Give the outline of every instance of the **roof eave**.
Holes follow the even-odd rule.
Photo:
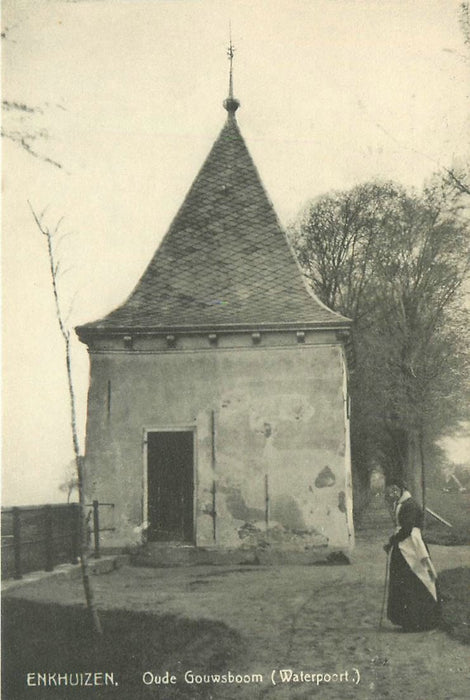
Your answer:
[[[269,323],[265,322],[255,323],[198,324],[150,326],[143,327],[135,326],[97,326],[90,324],[75,327],[75,331],[82,342],[87,342],[86,338],[97,337],[119,337],[124,335],[143,336],[161,335],[167,333],[182,333],[195,334],[212,332],[217,333],[251,332],[258,331],[270,332],[283,331],[323,331],[327,330],[336,331],[349,331],[352,323],[351,319],[339,318],[330,321],[312,322],[283,322]]]

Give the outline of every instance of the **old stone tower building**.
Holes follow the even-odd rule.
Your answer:
[[[307,288],[236,123],[238,103],[231,93],[224,103],[228,118],[162,242],[129,299],[103,319],[77,328],[79,338],[88,345],[91,366],[86,446],[86,497],[116,504],[113,544],[124,545],[143,541],[187,545],[202,550],[258,552],[280,557],[291,552],[313,557],[318,547],[351,548],[353,539],[347,376],[344,342],[350,322],[322,305]]]

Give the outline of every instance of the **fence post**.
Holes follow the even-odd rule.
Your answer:
[[[80,504],[70,504],[71,510],[72,527],[71,532],[71,564],[77,564],[78,562],[79,545],[80,529]]]
[[[100,543],[99,520],[99,503],[96,499],[93,502],[93,523],[94,545],[94,555],[95,559],[100,558]]]
[[[13,523],[13,534],[14,556],[14,579],[22,579],[21,554],[21,530],[20,511],[18,507],[12,507]]]
[[[50,506],[46,505],[43,510],[44,514],[44,530],[45,552],[46,565],[45,566],[45,571],[53,571],[54,567],[53,539],[52,534],[52,510]]]

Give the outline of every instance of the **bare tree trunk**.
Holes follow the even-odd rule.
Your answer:
[[[97,636],[102,634],[101,624],[94,600],[94,594],[89,574],[88,557],[88,547],[85,514],[84,471],[84,459],[80,452],[77,423],[75,392],[73,382],[70,342],[70,333],[64,322],[61,310],[57,285],[57,278],[59,266],[55,263],[52,242],[53,233],[42,222],[42,217],[38,217],[29,202],[28,202],[37,225],[41,233],[46,237],[50,267],[52,285],[56,314],[65,346],[65,353],[70,409],[70,421],[77,474],[80,512],[80,532],[79,545],[82,579],[86,603],[93,631]],[[60,221],[53,232],[57,232]]]
[[[85,517],[84,488],[83,479],[83,457],[77,454],[76,459],[78,475],[78,483],[80,514],[80,554],[82,578],[85,598],[90,617],[93,632],[98,636],[102,635],[102,627],[94,599],[94,594],[89,573],[87,531]]]

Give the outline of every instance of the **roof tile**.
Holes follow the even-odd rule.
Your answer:
[[[308,291],[238,127],[234,115],[230,115],[155,255],[130,296],[121,306],[99,321],[87,324],[76,330],[97,331],[141,330],[177,327],[223,326],[253,324],[276,326],[285,324],[344,325],[349,321],[325,307]]]

